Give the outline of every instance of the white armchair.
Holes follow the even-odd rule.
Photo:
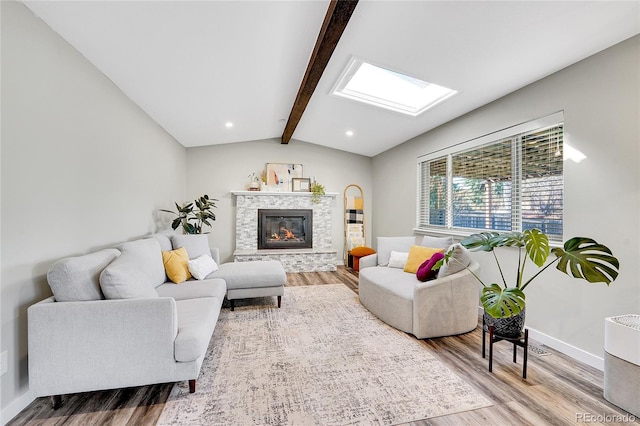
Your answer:
[[[416,278],[416,274],[405,272],[399,268],[387,267],[391,250],[409,252],[412,245],[416,244],[415,237],[378,237],[377,253],[360,259],[359,288],[360,301],[369,311],[386,323],[398,329],[411,334],[420,339],[460,334],[474,330],[478,324],[478,313],[480,288],[474,276],[466,269],[456,272],[450,269],[451,274],[445,271],[442,276],[430,281],[422,282]],[[467,267],[475,272],[479,270],[479,264],[471,260]],[[431,247],[435,239],[430,239]]]

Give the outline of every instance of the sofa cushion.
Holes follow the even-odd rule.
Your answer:
[[[152,238],[157,240],[159,243],[162,251],[170,251],[173,249],[170,237],[175,234],[171,233],[173,232],[167,231],[165,232],[161,232],[153,234],[152,234],[147,238]]]
[[[170,297],[176,300],[182,300],[199,298],[204,297],[216,297],[223,301],[226,291],[226,283],[223,279],[213,278],[215,279],[195,280],[188,280],[180,285],[176,285],[170,282],[161,285],[155,288],[157,294],[161,297]]]
[[[284,286],[287,280],[286,274],[282,265],[279,261],[271,260],[266,261],[258,261],[236,262],[225,263],[220,265],[218,270],[208,276],[207,278],[221,278],[225,280],[228,289],[242,289],[249,288],[253,289],[258,288]]]
[[[174,352],[175,360],[179,362],[190,362],[204,356],[206,351],[219,315],[222,300],[215,297],[205,297],[201,298],[176,301],[176,306],[178,318],[178,332],[174,342]]]
[[[178,249],[170,251],[162,251],[162,258],[166,274],[171,281],[177,284],[181,283],[192,277],[188,267],[189,260],[186,248],[182,247]]]
[[[444,252],[444,249],[426,247],[415,245],[411,247],[409,252],[407,261],[404,268],[404,272],[413,273],[415,274],[422,263],[431,258],[435,253],[440,252]]]
[[[164,283],[166,277],[159,242],[154,239],[141,239],[120,245],[121,255],[105,268],[100,275],[100,288],[107,299],[114,299],[158,297],[154,287]]]
[[[97,300],[104,299],[99,280],[100,274],[104,268],[120,255],[120,251],[116,249],[107,249],[81,256],[62,259],[53,264],[50,268],[47,274],[47,280],[55,298],[58,302]]]
[[[219,268],[217,264],[209,254],[203,254],[203,255],[195,259],[188,261],[188,268],[191,274],[195,279],[200,280],[204,279],[207,276]]]
[[[195,259],[205,254],[211,255],[208,238],[207,234],[192,234],[180,235],[176,234],[171,236],[171,240],[173,249],[177,249],[184,246],[189,256],[189,259]]]
[[[437,275],[439,270],[433,270],[433,266],[440,260],[444,258],[444,254],[441,252],[436,252],[428,259],[423,262],[418,269],[416,275],[417,279],[422,282],[425,282],[429,280],[435,279]]]
[[[469,251],[464,247],[458,243],[452,246],[448,251],[453,250],[452,254],[450,258],[439,270],[437,278],[442,278],[456,273],[461,271],[467,267],[471,262],[471,257]]]
[[[411,246],[415,244],[415,237],[378,237],[377,240],[378,266],[388,266],[391,251],[404,252],[408,252]]]

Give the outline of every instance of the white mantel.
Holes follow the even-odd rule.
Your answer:
[[[328,193],[319,197],[319,203],[311,202],[312,192],[287,192],[235,190],[230,192],[236,197],[236,247],[234,253],[234,261],[269,260],[279,260],[287,272],[335,271],[337,254],[332,245],[332,210],[335,206],[335,199],[339,193]],[[284,250],[280,249],[258,250],[257,233],[258,209],[313,209],[313,248]]]
[[[292,192],[270,191],[259,191],[237,190],[232,190],[231,193],[236,196],[241,195],[249,195],[266,196],[270,195],[287,196],[292,196],[311,197],[313,194],[310,192]],[[329,192],[323,196],[326,197],[334,198],[338,196],[338,193],[333,192]]]

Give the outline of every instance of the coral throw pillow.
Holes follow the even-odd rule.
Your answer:
[[[436,252],[443,253],[445,249],[439,248],[432,248],[415,245],[412,245],[410,249],[407,261],[404,268],[404,271],[410,273],[416,273],[418,269],[423,262],[431,258]]]
[[[435,264],[440,260],[444,258],[444,253],[437,252],[429,259],[423,262],[418,269],[416,276],[418,280],[424,282],[436,278],[438,271],[432,269]]]
[[[184,247],[175,250],[162,252],[162,256],[165,269],[167,275],[172,282],[178,284],[192,278],[188,268],[189,257],[187,251]]]

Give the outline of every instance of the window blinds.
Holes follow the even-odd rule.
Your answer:
[[[552,240],[562,240],[563,188],[563,124],[555,124],[475,145],[466,149],[451,150],[445,155],[419,158],[418,228],[440,227],[473,230],[488,230],[505,231],[537,228],[548,234]]]

